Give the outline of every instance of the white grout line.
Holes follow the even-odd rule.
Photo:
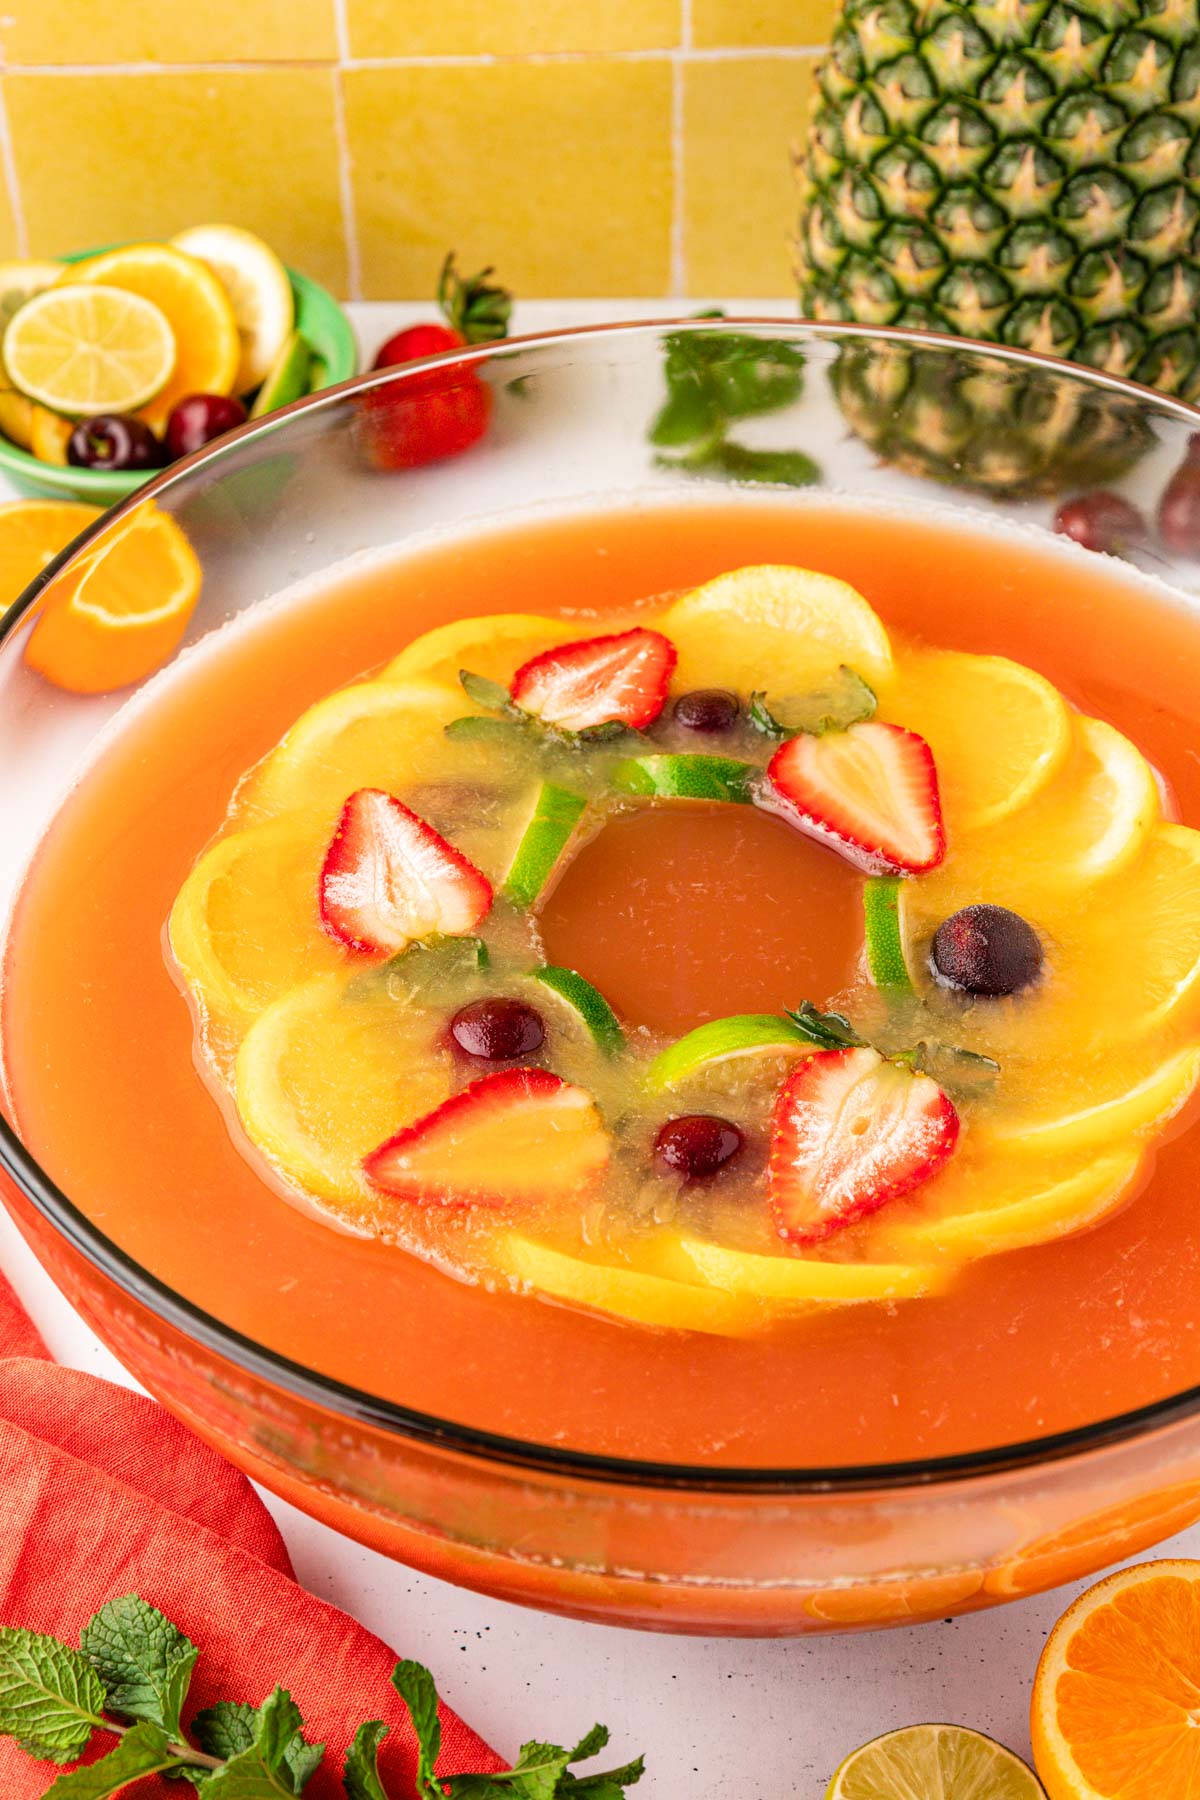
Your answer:
[[[585,62],[705,62],[802,59],[825,51],[827,44],[705,48],[690,46],[626,50],[544,52],[502,57],[491,54],[453,54],[404,57],[356,57],[339,53],[336,63],[328,59],[298,59],[291,61],[154,62],[20,65],[10,67],[7,73],[23,78],[121,76],[156,76],[176,74],[267,73],[339,68],[352,71],[444,67],[483,67],[513,64],[551,64]]]
[[[333,95],[333,119],[338,168],[338,181],[346,254],[347,297],[358,301],[362,296],[362,266],[357,214],[352,177],[352,162],[346,120],[342,73],[350,60],[349,36],[346,0],[333,0],[339,64],[332,69]]]
[[[13,221],[17,255],[22,258],[29,256],[29,238],[22,195],[17,175],[15,156],[5,96],[0,88],[0,166],[8,192]]]

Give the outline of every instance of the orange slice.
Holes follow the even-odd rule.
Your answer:
[[[1035,1678],[1031,1712],[1031,1733],[1037,1770],[1051,1800],[1190,1800],[1200,1787],[1200,1735],[1196,1728],[1200,1705],[1200,1561],[1162,1560],[1119,1571],[1085,1593],[1061,1618],[1046,1643]]]
[[[56,685],[76,693],[104,693],[139,681],[166,662],[176,651],[199,598],[202,578],[201,566],[178,523],[147,502],[99,541],[94,553],[65,573],[47,592],[44,609],[26,648],[26,662]]]
[[[894,1579],[817,1590],[807,1595],[802,1604],[805,1612],[826,1624],[843,1629],[924,1621],[961,1609],[981,1590],[983,1578],[979,1570],[966,1569],[937,1574],[899,1575]]]
[[[28,403],[30,410],[24,422],[29,436],[28,448],[39,461],[64,468],[68,463],[67,448],[73,428],[72,421],[44,407]],[[24,398],[14,393],[10,397],[15,404]]]
[[[48,500],[20,500],[0,506],[0,616],[16,600],[24,589],[71,540],[100,516],[101,509],[80,503]]]
[[[241,358],[241,342],[232,305],[219,279],[205,263],[177,248],[156,244],[137,244],[114,249],[72,266],[62,279],[75,283],[95,283],[137,294],[157,307],[168,323],[175,338],[176,358],[171,377],[140,414],[155,429],[161,431],[174,405],[187,395],[201,392],[227,394],[233,390]]]
[[[1107,1565],[1137,1554],[1192,1524],[1200,1515],[1200,1482],[1192,1480],[1111,1506],[1059,1531],[1034,1539],[1010,1562],[986,1576],[987,1592],[1007,1598],[1035,1593],[1079,1579]]]

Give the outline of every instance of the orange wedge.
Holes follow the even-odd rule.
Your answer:
[[[24,589],[74,537],[100,516],[101,509],[80,503],[48,500],[20,500],[0,506],[0,616],[16,600]]]
[[[1191,1800],[1200,1788],[1200,1561],[1163,1559],[1120,1571],[1089,1590],[1061,1617],[1045,1645],[1033,1686],[1031,1729],[1035,1763],[1050,1800]]]
[[[1074,1581],[1159,1543],[1200,1519],[1200,1482],[1188,1481],[1114,1505],[1056,1533],[1045,1535],[1029,1543],[1013,1560],[988,1574],[986,1585],[990,1594],[1011,1598],[1034,1593]]]
[[[74,283],[97,283],[140,295],[159,309],[174,333],[176,352],[174,370],[162,390],[139,413],[156,430],[161,431],[174,405],[184,396],[200,392],[226,394],[232,391],[241,358],[241,343],[232,305],[218,278],[203,261],[169,245],[142,244],[116,248],[69,267],[62,279]]]
[[[178,523],[147,502],[99,542],[96,549],[48,589],[44,609],[26,648],[26,662],[56,685],[77,693],[103,693],[137,682],[169,660],[180,643],[200,594],[202,574],[199,562]]]

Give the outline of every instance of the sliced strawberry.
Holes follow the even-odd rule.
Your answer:
[[[930,747],[921,736],[901,726],[873,719],[839,731],[794,737],[781,746],[768,766],[768,787],[763,803],[805,832],[825,841],[870,874],[923,873],[937,866],[945,856],[945,838],[936,770]]]
[[[930,1077],[886,1060],[875,1049],[860,1047],[820,1051],[801,1062],[780,1091],[773,1114],[768,1173],[768,1200],[779,1236],[796,1244],[814,1244],[909,1192],[930,1177],[953,1154],[959,1131],[959,1118],[949,1097]]]
[[[514,703],[546,724],[573,733],[616,721],[637,729],[654,721],[662,710],[676,658],[675,647],[659,632],[637,627],[621,633],[563,644],[532,659],[518,670],[509,689]]]
[[[579,1193],[608,1161],[608,1139],[596,1107],[587,1092],[542,1069],[520,1067],[497,1072],[479,1079],[368,1155],[362,1165],[369,1182],[391,1195],[415,1202],[496,1207],[536,1202]]]
[[[363,788],[349,796],[325,856],[318,887],[322,927],[332,938],[361,953],[394,954],[413,941],[437,935],[457,935],[470,932],[489,911],[494,890],[482,873],[418,815],[381,789]]]

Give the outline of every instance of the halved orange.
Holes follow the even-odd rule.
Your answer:
[[[71,266],[61,279],[75,283],[96,283],[133,293],[152,303],[164,315],[174,335],[176,356],[173,372],[163,388],[139,413],[155,430],[161,430],[175,404],[185,396],[199,392],[227,394],[233,390],[241,358],[241,343],[231,301],[213,271],[196,257],[172,246],[148,243],[118,247]]]
[[[1163,1541],[1200,1519],[1200,1481],[1190,1480],[1108,1507],[1062,1530],[1035,1538],[1012,1561],[989,1573],[985,1582],[989,1593],[1007,1598],[1031,1594],[1074,1581]]]
[[[26,499],[0,505],[0,616],[16,600],[24,589],[74,537],[100,516],[100,508],[75,502]]]
[[[1031,1710],[1031,1730],[1036,1768],[1051,1800],[1192,1800],[1200,1784],[1200,1560],[1160,1560],[1117,1572],[1088,1591],[1063,1615],[1049,1636],[1035,1676]]]
[[[103,693],[135,683],[168,661],[178,647],[199,598],[203,571],[180,525],[148,501],[98,542],[96,549],[48,588],[43,611],[24,652],[28,664],[56,685],[76,693]]]

